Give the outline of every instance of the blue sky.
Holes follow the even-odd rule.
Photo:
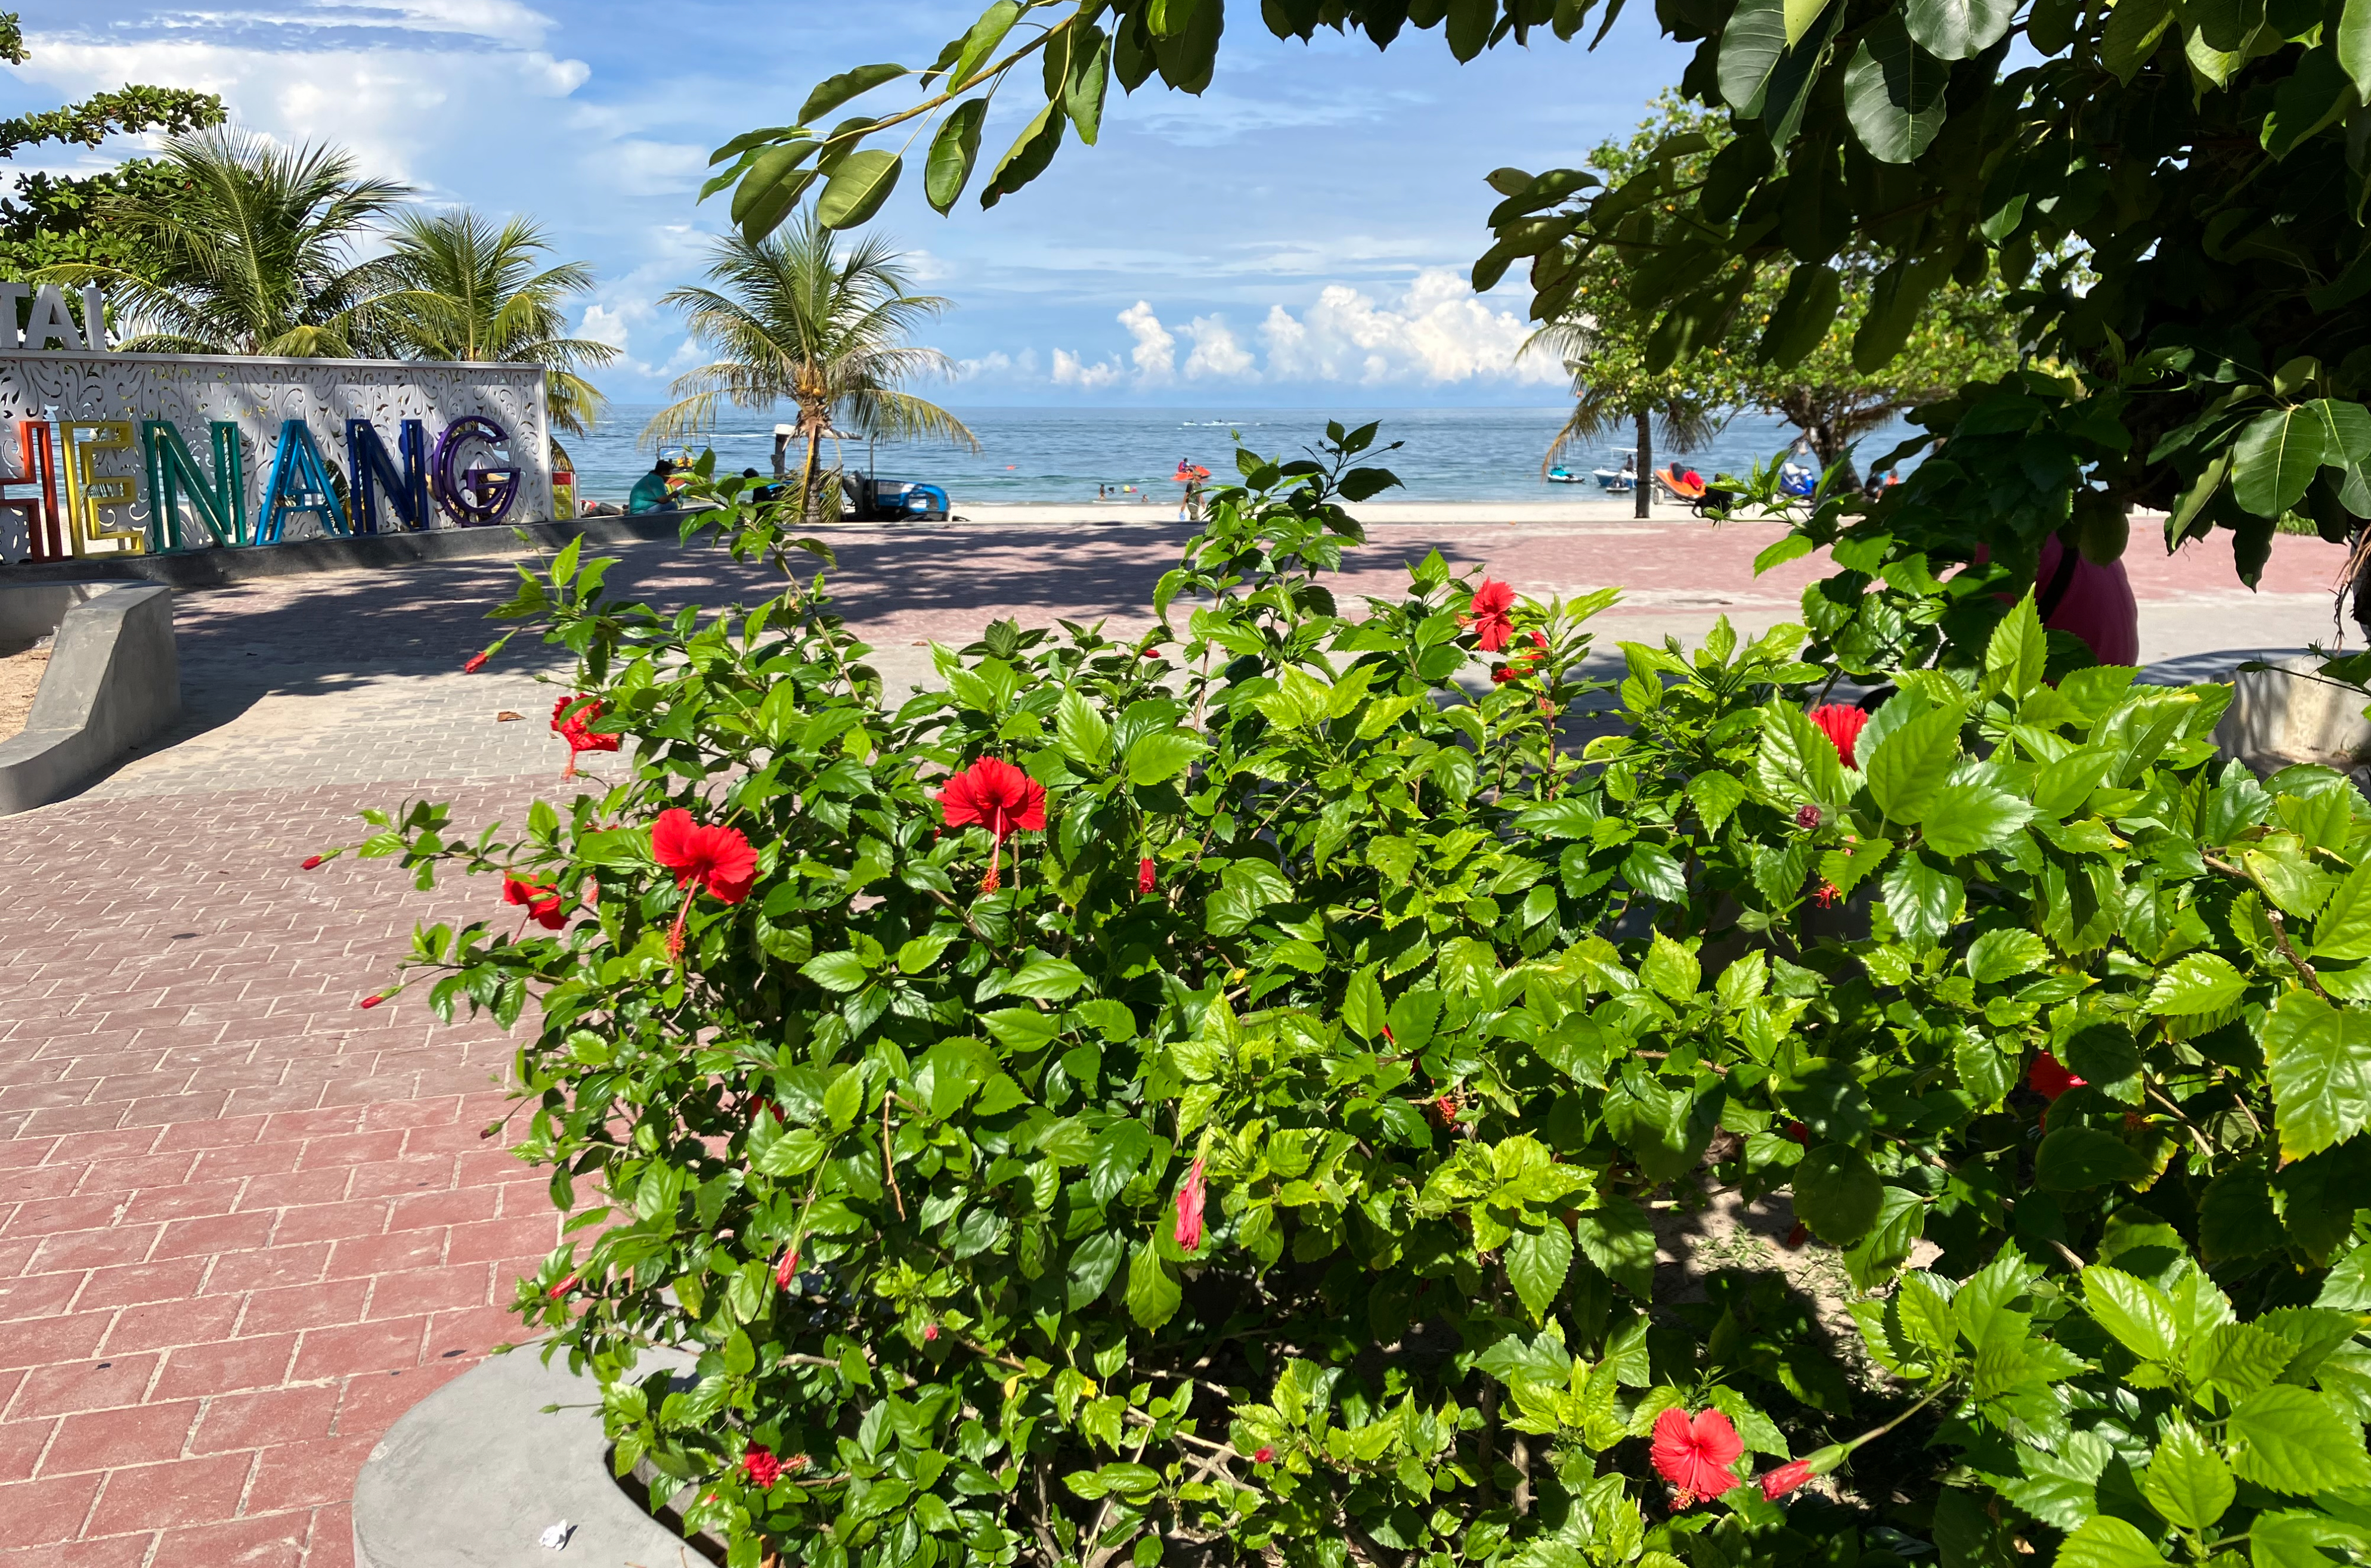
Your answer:
[[[1524,329],[1518,289],[1476,300],[1463,282],[1495,197],[1481,181],[1493,167],[1567,165],[1640,119],[1646,98],[1678,77],[1686,51],[1658,37],[1649,7],[1637,2],[1595,54],[1548,37],[1457,66],[1437,33],[1404,36],[1388,52],[1324,33],[1313,47],[1269,38],[1253,0],[1232,0],[1217,79],[1198,100],[1149,84],[1127,99],[1115,87],[1098,147],[1067,144],[1049,174],[987,213],[969,196],[945,220],[928,210],[913,178],[876,220],[953,307],[929,338],[964,364],[945,400],[966,405],[1314,406],[1353,398],[1369,408],[1555,403],[1562,379],[1547,363],[1513,357]],[[650,401],[700,356],[658,295],[697,277],[728,198],[694,205],[711,148],[751,126],[789,122],[814,81],[857,63],[928,63],[978,8],[928,0],[260,0],[220,9],[120,0],[19,0],[32,60],[0,75],[0,108],[19,112],[133,81],[217,90],[239,121],[285,141],[331,140],[353,148],[367,170],[410,179],[423,202],[534,214],[566,256],[590,260],[601,277],[581,330],[620,345],[627,358],[599,379],[613,398]],[[87,169],[142,150],[139,137],[100,150],[29,148],[17,168]],[[1017,95],[989,119],[982,161],[1006,145],[1024,120]],[[896,83],[859,108],[901,102]]]

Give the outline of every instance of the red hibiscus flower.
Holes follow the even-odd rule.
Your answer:
[[[1155,891],[1157,877],[1156,863],[1152,858],[1148,857],[1140,859],[1136,889],[1140,896],[1150,895]]]
[[[782,1473],[784,1467],[767,1447],[752,1444],[743,1456],[742,1468],[749,1482],[760,1489],[769,1489]]]
[[[800,1254],[796,1249],[792,1249],[785,1253],[775,1273],[778,1288],[786,1290],[790,1288],[798,1272]]]
[[[1729,1417],[1716,1409],[1706,1409],[1691,1419],[1683,1409],[1671,1408],[1659,1415],[1653,1426],[1650,1458],[1656,1470],[1679,1491],[1693,1497],[1715,1497],[1726,1493],[1736,1481],[1731,1468],[1743,1452],[1743,1444]]]
[[[1810,1136],[1807,1124],[1800,1121],[1789,1121],[1787,1136],[1802,1146],[1808,1147]]]
[[[2029,1087],[2053,1102],[2070,1089],[2085,1085],[2088,1081],[2073,1073],[2060,1063],[2051,1052],[2044,1050],[2032,1061],[2029,1072]]]
[[[505,876],[503,895],[505,904],[526,907],[528,917],[550,930],[561,930],[567,924],[568,917],[560,893],[550,887],[529,883],[515,877]]]
[[[1813,1469],[1808,1461],[1795,1459],[1756,1479],[1766,1500],[1775,1500],[1801,1486],[1814,1475]]]
[[[1811,709],[1808,715],[1811,722],[1824,733],[1833,745],[1845,767],[1856,767],[1855,744],[1869,715],[1859,708],[1830,704]]]
[[[735,905],[749,895],[756,873],[756,851],[740,830],[721,824],[697,825],[687,810],[673,808],[660,813],[653,828],[653,852],[659,864],[676,873],[678,889],[688,890],[696,881],[723,904]],[[684,928],[693,895],[687,890],[667,942],[671,960],[680,962]]]
[[[1174,1241],[1182,1250],[1190,1252],[1197,1251],[1203,1239],[1206,1194],[1204,1160],[1196,1159],[1175,1197]]]
[[[1473,595],[1465,620],[1476,630],[1478,649],[1485,652],[1496,652],[1507,647],[1511,640],[1513,629],[1509,614],[1515,600],[1514,592],[1509,584],[1486,577],[1480,587]]]
[[[925,1343],[934,1343],[940,1336],[940,1327],[934,1322],[926,1325],[923,1330],[922,1337]]]
[[[994,757],[984,757],[949,779],[939,797],[948,828],[977,823],[989,830],[992,840],[991,865],[982,882],[983,893],[995,893],[1000,885],[1000,853],[1003,841],[1015,831],[1044,831],[1046,789],[1018,767]]]
[[[603,709],[598,700],[587,701],[573,714],[566,713],[571,705],[581,700],[579,695],[560,698],[555,704],[550,728],[566,740],[570,747],[570,758],[562,778],[573,778],[577,771],[577,756],[584,751],[614,752],[619,749],[621,737],[614,733],[595,733],[590,729],[591,722],[601,715]]]
[[[1521,678],[1521,673],[1509,665],[1502,663],[1494,666],[1491,673],[1494,684],[1503,684],[1509,681]]]
[[[1275,1455],[1274,1447],[1267,1446],[1263,1446],[1253,1454],[1253,1462],[1260,1464],[1266,1464],[1273,1461]]]

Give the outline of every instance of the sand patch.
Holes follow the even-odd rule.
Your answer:
[[[0,742],[12,737],[21,731],[32,707],[39,685],[50,658],[50,649],[0,644]]]

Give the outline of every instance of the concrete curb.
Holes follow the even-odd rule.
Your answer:
[[[562,522],[318,538],[283,544],[0,566],[0,586],[98,580],[150,582],[187,590],[316,572],[393,568],[430,562],[557,550],[579,536],[594,547],[679,538],[682,519],[694,513],[668,510],[630,517],[591,517]]]
[[[45,615],[57,630],[53,649],[23,732],[0,743],[0,816],[20,813],[56,800],[108,770],[125,753],[172,726],[181,708],[171,589],[161,585],[84,583],[16,587],[0,585],[0,603],[17,602],[1,619],[12,625]]]
[[[355,1568],[562,1568],[577,1562],[595,1568],[638,1564],[666,1568],[698,1559],[680,1538],[640,1509],[612,1479],[595,1379],[571,1374],[562,1355],[548,1367],[532,1348],[489,1358],[431,1395],[399,1419],[364,1461],[354,1492],[352,1516]],[[539,1547],[540,1532],[563,1519],[576,1527],[563,1551]]]

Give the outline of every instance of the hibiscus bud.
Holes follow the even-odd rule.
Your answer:
[[[805,1470],[811,1463],[809,1456],[803,1454],[795,1454],[785,1458],[782,1462],[783,1469],[787,1471],[796,1471]]]
[[[922,1336],[926,1343],[935,1342],[940,1336],[940,1331],[938,1326],[935,1322],[925,1325]]]
[[[462,667],[464,674],[476,674],[485,666],[491,656],[488,651],[481,651],[468,658]]]
[[[1181,1250],[1189,1252],[1197,1251],[1203,1239],[1206,1197],[1204,1160],[1197,1158],[1175,1197],[1176,1216],[1173,1239]]]
[[[1275,1452],[1272,1447],[1263,1445],[1253,1456],[1254,1463],[1266,1464],[1273,1461]]]
[[[1151,894],[1156,885],[1156,864],[1153,859],[1147,857],[1140,859],[1137,886],[1139,896]]]
[[[1808,1462],[1796,1459],[1758,1478],[1758,1482],[1766,1500],[1775,1500],[1798,1488],[1813,1477]]]
[[[786,1251],[775,1274],[778,1288],[788,1290],[797,1274],[800,1255],[796,1249]]]
[[[306,870],[311,870],[317,869],[324,863],[325,857],[318,855],[314,855],[302,861],[300,869]]]
[[[1801,1146],[1808,1147],[1810,1136],[1807,1124],[1800,1121],[1791,1121],[1787,1128],[1787,1136]]]
[[[1806,831],[1816,830],[1824,819],[1819,805],[1807,802],[1799,808],[1795,816],[1796,825]]]
[[[563,1296],[574,1287],[579,1279],[579,1275],[573,1273],[552,1286],[547,1292],[548,1297],[556,1299]]]
[[[371,995],[362,999],[357,1006],[365,1010],[376,1007],[387,998],[383,995]]]
[[[1782,1244],[1789,1250],[1800,1250],[1808,1241],[1810,1234],[1806,1224],[1798,1220]]]

